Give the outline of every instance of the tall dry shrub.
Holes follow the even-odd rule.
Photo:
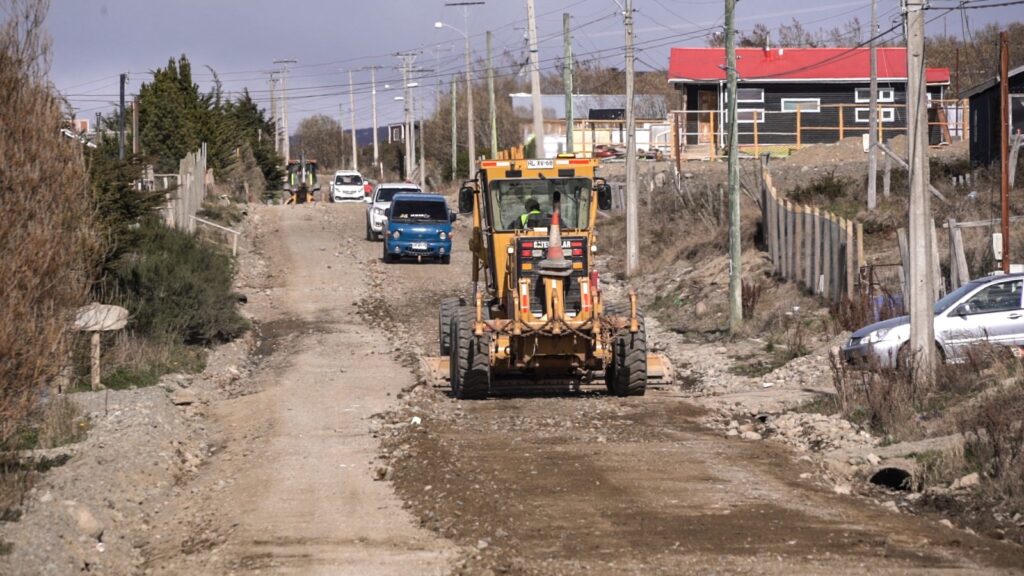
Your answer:
[[[62,136],[62,103],[47,80],[49,42],[42,25],[50,4],[45,0],[0,0],[0,11],[7,19],[0,27],[0,133],[0,285],[0,453],[8,447],[38,406],[39,395],[59,374],[65,362],[69,325],[74,309],[85,302],[96,244],[90,225],[92,221],[87,179],[80,143]]]

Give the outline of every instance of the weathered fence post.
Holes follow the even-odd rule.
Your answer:
[[[779,199],[778,205],[779,237],[780,263],[780,276],[786,279],[788,267],[786,247],[786,215],[785,208],[786,200]]]
[[[890,196],[891,188],[891,182],[892,160],[889,155],[884,155],[884,164],[883,187],[883,196],[887,198]]]
[[[847,220],[845,233],[846,237],[846,291],[847,297],[852,298],[855,291],[856,269],[857,254],[854,239],[854,227],[852,221]]]
[[[955,290],[970,280],[970,276],[963,245],[962,231],[954,218],[949,218],[948,222],[950,241],[950,290]]]
[[[813,252],[815,248],[813,226],[814,222],[813,207],[807,207],[804,217],[803,225],[805,230],[805,237],[806,245],[804,253],[805,271],[806,269],[805,280],[805,286],[808,291],[813,293],[815,280],[815,272],[813,264]]]
[[[945,285],[941,272],[941,268],[937,240],[937,235],[935,221],[932,220],[931,232],[933,267],[933,272],[935,291],[933,295],[933,303],[946,294]]]
[[[897,233],[903,276],[902,280],[903,286],[904,304],[904,308],[910,310],[910,300],[912,296],[907,288],[910,286],[909,277],[909,248],[907,232],[905,228],[898,228]]]
[[[840,266],[841,233],[841,220],[837,217],[834,219],[830,219],[831,227],[831,275],[830,298],[833,303],[837,302],[840,297],[843,285],[842,278],[843,272]]]
[[[813,266],[814,272],[813,287],[812,292],[820,295],[823,291],[824,276],[822,252],[823,245],[822,222],[820,210],[818,207],[814,207],[812,216],[813,226],[813,249],[814,253],[813,257],[814,261]]]
[[[801,281],[806,273],[803,268],[803,258],[801,257],[803,252],[803,217],[804,207],[798,204],[794,206],[794,212],[793,216],[794,222],[794,273],[793,278],[798,283]]]

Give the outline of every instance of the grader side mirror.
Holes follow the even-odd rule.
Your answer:
[[[458,211],[463,214],[470,213],[473,209],[473,195],[474,191],[473,188],[467,186],[460,189],[458,199]]]
[[[612,191],[610,186],[606,183],[597,186],[598,200],[598,206],[600,210],[606,211],[612,209]]]

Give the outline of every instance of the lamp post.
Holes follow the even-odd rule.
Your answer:
[[[468,177],[472,178],[475,171],[475,163],[476,157],[475,144],[473,94],[471,80],[471,53],[469,37],[467,33],[460,29],[438,20],[434,25],[436,29],[449,28],[457,32],[463,36],[465,40],[465,79],[467,95],[467,122],[468,136],[467,143],[469,159],[469,173]]]

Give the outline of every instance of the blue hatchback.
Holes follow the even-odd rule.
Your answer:
[[[392,262],[404,257],[421,259],[425,258],[436,259],[447,265],[450,261],[452,225],[456,215],[450,210],[444,197],[436,194],[395,194],[388,210],[383,232],[383,258],[385,262]]]

